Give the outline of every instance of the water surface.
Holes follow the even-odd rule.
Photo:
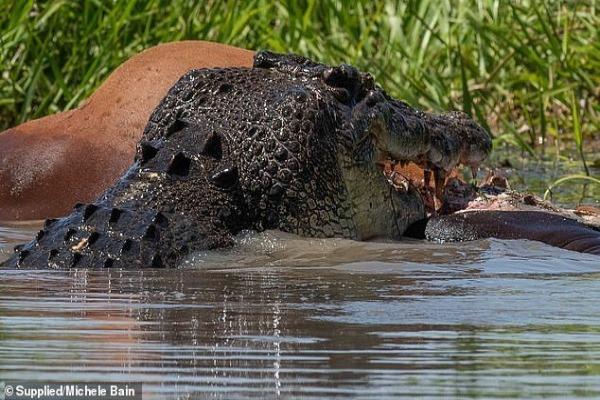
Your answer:
[[[400,243],[362,243],[336,239],[314,240],[271,232],[241,236],[234,250],[198,254],[178,270],[104,271],[0,271],[0,378],[45,382],[74,381],[144,382],[145,399],[174,398],[385,398],[399,396],[431,398],[600,397],[600,257],[561,250],[537,242],[486,240],[460,244],[439,244],[408,240]],[[0,247],[7,249],[31,236],[30,227],[0,228]]]

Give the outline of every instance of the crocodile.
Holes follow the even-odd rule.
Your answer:
[[[399,239],[410,224],[425,217],[423,199],[415,188],[395,189],[381,171],[381,164],[391,159],[403,163],[414,161],[438,177],[462,162],[474,168],[491,150],[490,134],[462,113],[430,114],[414,109],[404,102],[391,97],[376,83],[371,75],[346,64],[332,67],[294,54],[285,55],[262,51],[255,53],[253,67],[194,69],[182,76],[154,110],[137,146],[134,162],[118,181],[94,202],[76,205],[70,214],[64,218],[47,220],[33,241],[16,248],[13,256],[1,266],[8,268],[176,268],[188,254],[198,251],[231,246],[235,235],[243,230],[275,229],[310,237],[339,237],[361,240],[379,237]]]

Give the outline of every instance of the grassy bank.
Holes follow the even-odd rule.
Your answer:
[[[44,2],[0,0],[0,64],[3,70],[0,85],[0,129],[26,120],[74,107],[87,97],[115,67],[133,54],[161,42],[185,39],[212,40],[247,48],[297,52],[331,63],[348,62],[371,72],[389,92],[425,109],[462,109],[490,128],[498,143],[511,143],[536,158],[560,156],[559,152],[584,155],[591,145],[600,140],[600,33],[600,2],[522,1],[368,1],[341,2],[325,1],[286,1],[278,4],[269,0],[229,1],[133,1],[52,1]]]

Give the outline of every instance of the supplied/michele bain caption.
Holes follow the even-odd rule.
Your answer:
[[[142,383],[109,383],[105,382],[83,383],[54,383],[12,382],[8,381],[6,382],[0,382],[0,399],[9,400],[29,400],[33,399],[38,400],[94,400],[98,399],[107,400],[142,400]]]

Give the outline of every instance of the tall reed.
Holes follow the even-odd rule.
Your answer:
[[[371,72],[390,93],[428,110],[462,109],[493,131],[496,143],[510,143],[537,157],[543,157],[546,145],[557,145],[560,150],[576,150],[583,160],[586,143],[600,138],[600,4],[594,0],[571,2],[558,1],[440,0],[376,1],[369,0],[343,1],[290,0],[279,2],[264,0],[233,1],[229,0],[124,0],[116,1],[84,0],[24,1],[0,0],[0,64],[3,70],[0,85],[0,128],[76,106],[90,94],[115,67],[136,52],[161,42],[188,39],[212,40],[252,49],[267,48],[282,52],[297,52],[331,63],[351,63]]]

